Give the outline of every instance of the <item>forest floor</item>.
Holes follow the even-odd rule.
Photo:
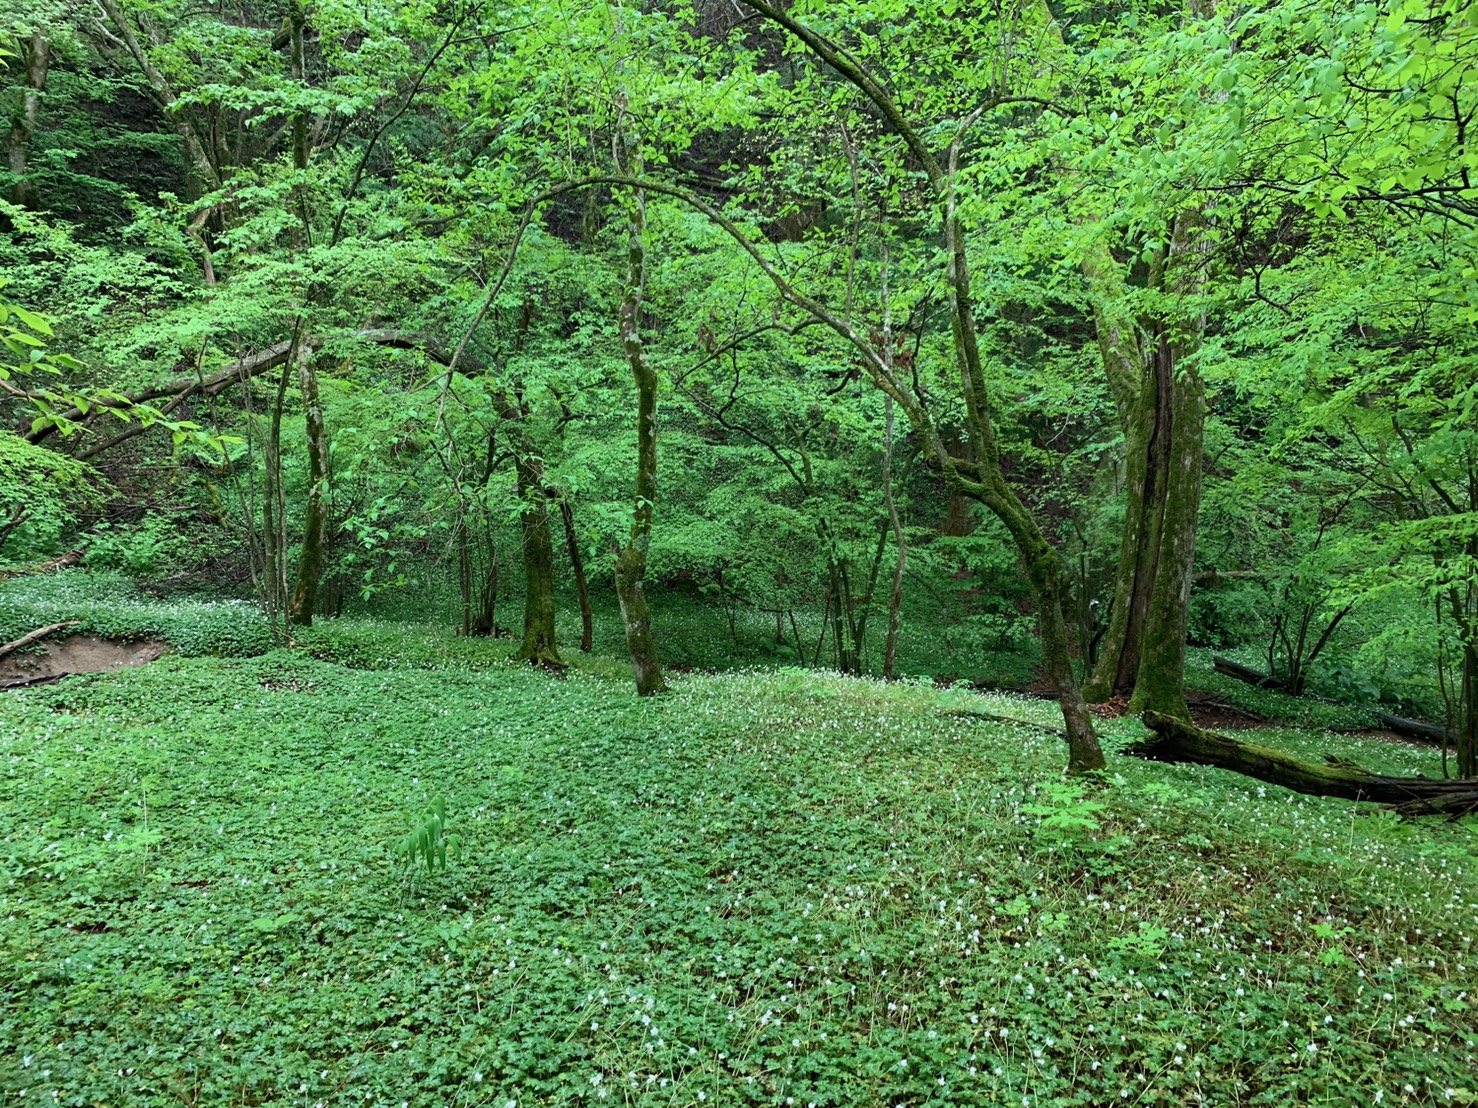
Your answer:
[[[1065,782],[1051,702],[912,681],[890,684],[786,668],[680,675],[670,696],[639,701],[618,656],[577,656],[565,680],[510,663],[508,643],[457,639],[434,627],[346,622],[312,630],[301,647],[245,657],[203,656],[190,635],[231,639],[228,617],[173,610],[153,620],[188,646],[149,665],[0,694],[0,1104],[519,1105],[593,1103],[820,1105],[1473,1103],[1475,1089],[1478,874],[1473,823],[1411,823],[1350,803],[1301,797],[1212,769],[1157,765],[1114,754],[1102,782]],[[1305,755],[1338,753],[1391,773],[1438,772],[1436,752],[1305,728],[1275,728],[1255,737]],[[407,830],[439,799],[461,847],[436,871],[396,856]],[[1102,721],[1111,752],[1140,733],[1132,719]]]

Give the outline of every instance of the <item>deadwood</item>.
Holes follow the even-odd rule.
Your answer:
[[[1146,712],[1142,718],[1154,734],[1128,747],[1126,753],[1156,761],[1206,765],[1234,772],[1305,794],[1385,804],[1403,815],[1443,814],[1456,818],[1478,809],[1478,779],[1441,779],[1422,777],[1391,777],[1374,773],[1350,761],[1329,755],[1323,763],[1307,762],[1270,747],[1237,740],[1158,713]]]
[[[1373,710],[1370,714],[1386,729],[1408,738],[1435,743],[1453,743],[1456,738],[1455,733],[1441,726]]]
[[[1289,684],[1280,678],[1262,672],[1220,656],[1213,656],[1213,665],[1216,672],[1258,687],[1264,687],[1296,695]]]
[[[64,621],[34,630],[13,641],[0,645],[0,659],[14,652],[41,640],[58,631],[78,626],[78,621]]]

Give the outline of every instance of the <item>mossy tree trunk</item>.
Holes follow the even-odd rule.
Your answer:
[[[1183,720],[1150,711],[1142,717],[1154,734],[1132,746],[1125,752],[1156,761],[1206,765],[1228,770],[1308,795],[1387,803],[1407,815],[1444,814],[1456,817],[1478,809],[1478,780],[1417,777],[1392,777],[1376,774],[1343,759],[1328,756],[1323,764],[1306,762],[1270,747],[1242,742],[1224,735],[1203,730]]]
[[[1459,716],[1455,748],[1457,772],[1460,777],[1478,777],[1478,645],[1470,639],[1463,647]]]
[[[523,638],[516,658],[531,664],[562,669],[566,664],[558,653],[555,630],[555,584],[550,517],[550,504],[543,476],[542,460],[527,449],[528,443],[515,453],[515,468],[521,505],[522,548],[525,571],[525,606]]]
[[[46,29],[38,28],[28,37],[23,56],[25,76],[17,112],[13,118],[8,140],[8,160],[13,179],[10,198],[17,205],[28,205],[35,199],[28,173],[29,155],[38,120],[51,58],[51,43]]]
[[[1076,775],[1101,768],[1105,761],[1071,664],[1064,604],[1067,592],[1064,567],[1036,519],[1012,489],[1002,468],[979,346],[963,226],[955,206],[958,152],[963,136],[985,111],[1001,105],[1001,100],[988,101],[960,122],[944,160],[932,149],[920,129],[911,124],[881,81],[849,52],[798,19],[775,0],[741,0],[746,6],[796,37],[819,60],[857,88],[871,102],[923,171],[941,220],[951,333],[973,463],[950,455],[927,397],[914,389],[850,322],[798,291],[729,219],[689,194],[677,192],[736,237],[788,301],[839,334],[857,350],[872,383],[900,406],[921,446],[926,463],[941,474],[950,492],[981,502],[1009,530],[1038,601],[1045,672],[1057,692],[1069,747],[1068,772]]]
[[[329,442],[312,354],[305,349],[298,358],[299,382],[303,403],[308,446],[308,489],[305,507],[304,528],[294,589],[289,608],[290,622],[302,626],[311,626],[324,568],[329,538],[331,472]]]
[[[658,377],[646,355],[641,336],[641,310],[646,258],[644,196],[638,191],[631,201],[626,288],[619,308],[618,321],[623,349],[637,389],[637,467],[632,522],[627,543],[618,553],[615,569],[615,585],[638,696],[647,696],[667,691],[657,654],[650,611],[643,591],[657,490]]]
[[[1478,777],[1478,580],[1470,574],[1465,581],[1449,585],[1445,597],[1457,630],[1461,660],[1456,677],[1456,688],[1449,693],[1444,687],[1444,695],[1449,701],[1450,720],[1455,737],[1454,748],[1458,777]],[[1478,510],[1478,465],[1469,468],[1468,503],[1470,510]],[[1468,566],[1478,564],[1478,537],[1464,543],[1463,555]]]
[[[890,529],[895,541],[897,551],[889,597],[883,671],[884,678],[890,680],[894,677],[904,580],[908,551],[908,545],[893,491],[892,467],[894,448],[894,406],[891,398],[885,398],[885,448],[882,472],[884,503]]]
[[[1185,637],[1201,490],[1205,389],[1195,365],[1205,323],[1197,301],[1205,281],[1209,244],[1206,212],[1189,208],[1171,220],[1169,248],[1154,260],[1149,284],[1163,306],[1141,318],[1132,311],[1122,266],[1101,242],[1082,263],[1092,299],[1101,363],[1117,407],[1125,442],[1124,474],[1125,518],[1108,622],[1084,693],[1093,701],[1126,694],[1132,711],[1152,710],[1188,719],[1184,690]],[[1184,19],[1194,21],[1214,17],[1216,0],[1187,0]],[[1045,2],[1040,9],[1058,44],[1063,42]]]

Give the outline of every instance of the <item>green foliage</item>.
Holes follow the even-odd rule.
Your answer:
[[[0,567],[30,565],[59,552],[75,535],[85,514],[103,502],[105,486],[96,473],[89,467],[63,455],[31,444],[9,431],[0,431],[0,527],[21,516],[21,523],[9,532],[0,548]]]
[[[135,526],[115,527],[103,521],[95,526],[86,543],[86,561],[90,568],[123,572],[135,578],[144,580],[161,577],[178,568],[199,561],[199,537],[189,535],[184,522],[161,513],[150,513]]]
[[[244,601],[179,599],[163,604],[140,595],[134,581],[116,573],[71,571],[55,574],[23,576],[0,583],[0,639],[8,640],[41,626],[64,621],[78,621],[77,632],[122,640],[161,638],[183,655],[253,656],[273,648],[272,634],[258,606]]]
[[[1463,994],[1475,957],[1465,904],[1474,899],[1471,831],[1354,814],[1350,804],[1294,796],[1216,771],[1120,760],[1110,787],[1058,783],[1058,741],[1038,730],[971,719],[972,708],[1042,724],[1054,711],[1042,701],[790,672],[683,677],[666,701],[639,701],[623,676],[551,678],[521,666],[347,669],[296,650],[252,659],[168,658],[150,667],[6,694],[0,741],[0,949],[11,972],[0,1010],[0,1086],[77,1102],[148,1103],[181,1088],[204,1100],[579,1104],[613,1098],[747,1104],[1118,1102],[1316,1101],[1320,1095],[1418,1102],[1468,1087],[1474,1014]],[[385,845],[403,833],[406,802],[435,813],[437,795],[457,797],[458,830],[479,848],[409,885],[385,865]],[[1432,752],[1284,730],[1261,736],[1305,756],[1337,752],[1391,773],[1435,770]],[[436,654],[429,631],[380,627],[388,640]],[[1111,744],[1129,738],[1128,723],[1109,725]]]
[[[396,857],[403,862],[408,872],[423,862],[428,875],[446,869],[448,856],[455,857],[460,853],[460,836],[448,829],[447,805],[443,797],[437,796],[416,815],[407,815],[406,822],[408,830],[396,847]]]

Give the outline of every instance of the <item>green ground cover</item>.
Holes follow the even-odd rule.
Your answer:
[[[508,664],[506,643],[458,640],[429,627],[347,623],[315,631],[303,648],[246,658],[171,656],[150,667],[9,693],[0,700],[0,1043],[0,1094],[14,1104],[847,1104],[1460,1103],[1474,1098],[1474,842],[1471,825],[1410,824],[1213,771],[1115,759],[1103,784],[1064,783],[1055,737],[970,715],[980,711],[1051,723],[1052,703],[781,670],[681,675],[671,697],[639,702],[616,657],[581,659],[566,681]],[[1431,751],[1281,729],[1255,735],[1305,754],[1338,751],[1390,772],[1436,771]],[[440,797],[461,847],[443,871],[396,858],[409,822]],[[1108,724],[1111,749],[1129,739],[1135,723]]]

